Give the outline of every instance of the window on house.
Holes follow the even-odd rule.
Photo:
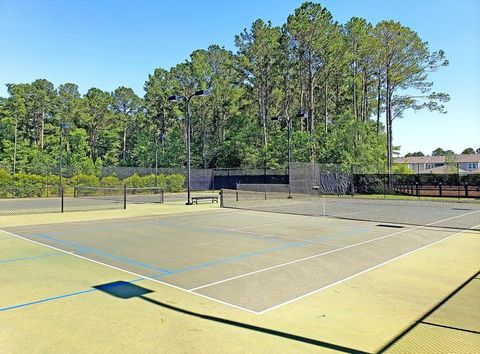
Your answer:
[[[435,167],[435,165],[433,164],[427,164],[426,167],[426,169],[431,169]]]
[[[475,163],[468,163],[468,169],[471,170],[477,169],[477,164]]]

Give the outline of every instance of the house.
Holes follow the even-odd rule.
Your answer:
[[[467,174],[480,173],[480,154],[459,154],[451,157],[439,156],[406,157],[394,158],[394,164],[407,164],[410,169],[415,173],[419,174],[432,173],[452,173],[452,168],[454,173]]]

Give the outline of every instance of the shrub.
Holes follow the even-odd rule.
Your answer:
[[[114,176],[107,176],[103,178],[102,179],[100,182],[101,186],[104,187],[118,187],[122,185],[122,183],[120,179],[118,177]]]
[[[41,197],[44,191],[45,183],[45,178],[42,176],[32,174],[22,173],[17,173],[14,178],[14,184],[15,192],[16,196],[21,197]]]
[[[136,173],[131,176],[128,177],[123,180],[124,184],[126,184],[127,187],[131,187],[138,188],[145,187],[144,183],[144,179],[141,177]]]
[[[98,177],[94,175],[89,175],[79,174],[74,176],[70,179],[73,185],[78,186],[92,186],[97,187],[95,186],[100,186],[100,181]]]
[[[143,182],[143,186],[146,187],[155,187],[155,175],[153,174],[152,174],[142,177]]]
[[[183,175],[177,174],[173,174],[166,176],[166,191],[171,192],[178,192],[183,191],[184,188],[185,178]]]
[[[2,169],[0,169],[0,188],[6,188],[11,187],[12,179],[9,173],[6,171]]]

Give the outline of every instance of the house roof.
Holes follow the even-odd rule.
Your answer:
[[[424,164],[428,163],[433,164],[441,163],[445,163],[445,156],[423,156],[421,157],[408,157],[394,158],[394,163]],[[452,162],[459,163],[480,163],[480,154],[459,154],[454,156],[454,161]]]

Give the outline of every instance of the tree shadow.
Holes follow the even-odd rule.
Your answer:
[[[153,292],[153,291],[128,282],[120,281],[99,285],[92,287],[117,298],[126,299],[136,297],[155,305],[183,314],[227,325],[234,326],[274,336],[280,337],[334,350],[347,353],[366,353],[366,352],[310,338],[266,328],[222,318],[203,314],[184,309],[146,297],[145,295]]]

